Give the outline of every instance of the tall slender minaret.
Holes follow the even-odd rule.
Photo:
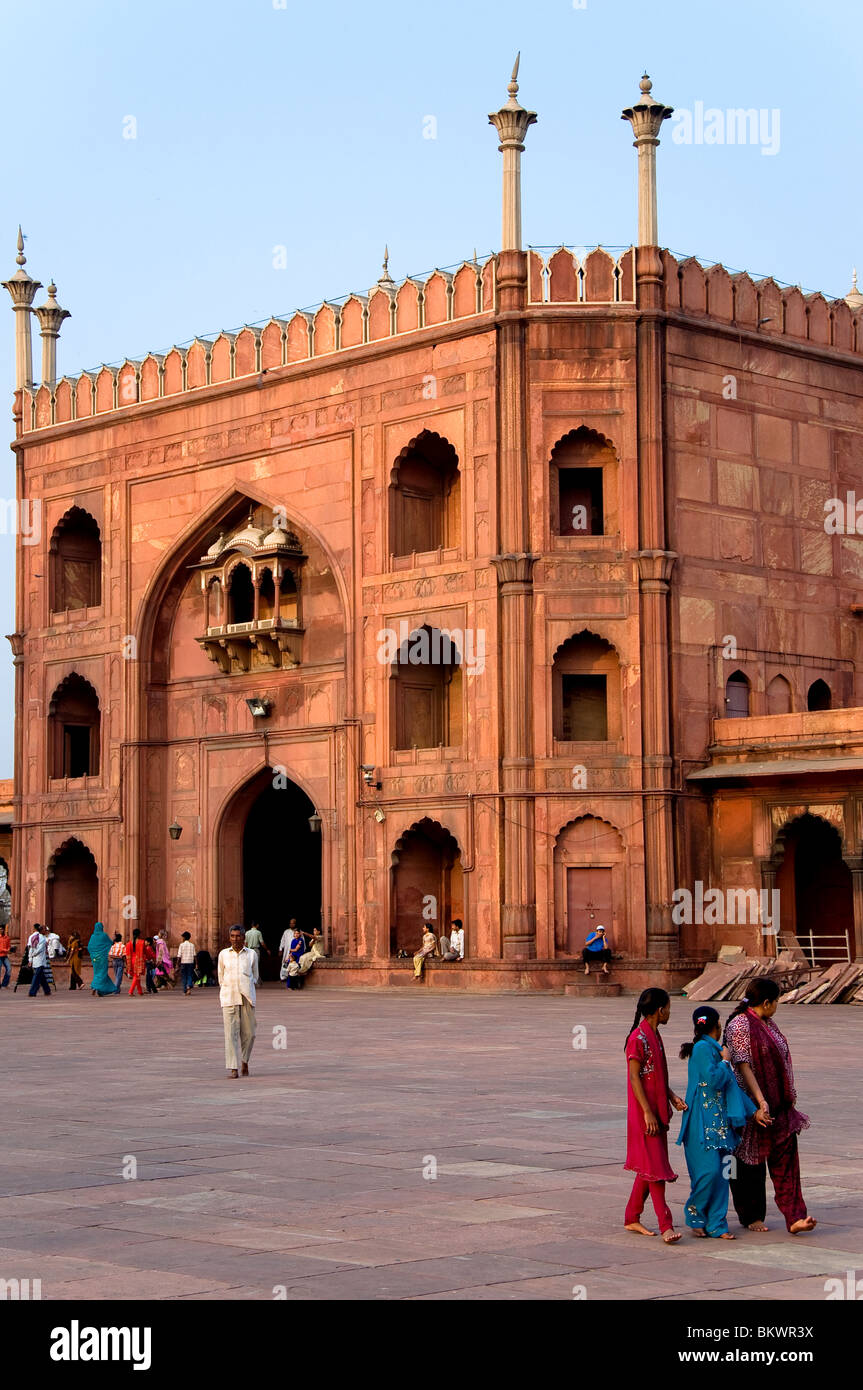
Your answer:
[[[658,246],[658,234],[656,160],[656,148],[659,144],[659,132],[663,121],[672,115],[674,109],[663,105],[651,97],[652,83],[646,71],[640,82],[642,100],[630,108],[623,110],[621,118],[630,122],[635,135],[634,146],[638,152],[638,246]]]
[[[1,285],[10,293],[16,315],[16,389],[32,386],[32,345],[30,317],[36,292],[41,288],[41,282],[34,281],[25,270],[24,241],[22,230],[19,224],[17,244],[17,272]]]
[[[516,59],[508,89],[509,99],[506,105],[496,112],[489,115],[489,121],[497,130],[501,142],[499,148],[503,155],[503,182],[502,251],[520,251],[522,246],[521,157],[525,147],[523,143],[528,127],[537,121],[537,114],[522,107],[517,100],[520,53]]]
[[[47,288],[49,299],[34,311],[40,325],[40,332],[42,339],[42,382],[52,388],[56,384],[57,368],[57,341],[62,323],[67,318],[71,316],[70,312],[60,307],[55,298],[57,286],[52,281]]]

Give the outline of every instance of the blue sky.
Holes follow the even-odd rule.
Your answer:
[[[486,113],[503,103],[515,52],[522,51],[520,100],[540,114],[524,155],[524,235],[528,244],[627,245],[636,233],[636,156],[619,111],[637,99],[640,74],[647,67],[658,99],[681,110],[740,107],[779,112],[779,152],[765,155],[757,145],[677,144],[667,122],[659,155],[659,241],[673,249],[838,296],[848,291],[852,264],[863,263],[860,163],[860,6],[841,0],[726,0],[720,7],[681,0],[588,0],[582,9],[569,0],[335,1],[310,5],[288,0],[28,0],[27,6],[4,6],[5,67],[0,102],[5,157],[0,204],[0,273],[13,273],[17,222],[27,233],[28,270],[45,284],[54,276],[60,303],[72,312],[59,341],[59,371],[72,373],[367,288],[377,279],[387,241],[395,279],[498,248],[501,162]],[[12,774],[12,666],[7,643],[0,654],[0,777]],[[0,534],[0,635],[13,630],[14,540]],[[14,381],[13,316],[5,292],[6,320],[0,318],[0,379],[9,405]],[[13,455],[0,459],[0,499],[14,496]],[[287,247],[287,269],[273,268],[277,246]],[[423,137],[435,117],[437,138]]]

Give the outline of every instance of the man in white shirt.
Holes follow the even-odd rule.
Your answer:
[[[218,978],[224,1026],[226,1066],[232,1079],[238,1077],[241,1068],[243,1077],[249,1075],[249,1060],[254,1043],[256,1028],[255,1010],[257,981],[259,977],[257,952],[245,945],[243,927],[235,926],[230,929],[230,946],[220,951],[218,958]]]
[[[59,934],[54,931],[50,931],[46,937],[49,960],[53,960],[58,955],[63,956],[65,953]]]
[[[51,996],[50,983],[54,983],[50,968],[48,949],[48,934],[47,927],[37,923],[34,931],[28,939],[29,962],[33,972],[31,987],[28,992],[30,997],[36,996],[41,986],[45,995]]]
[[[182,934],[181,942],[178,951],[178,961],[180,969],[184,995],[189,997],[193,992],[196,949],[189,932],[185,930]]]
[[[441,947],[444,960],[453,961],[459,961],[464,959],[464,929],[461,919],[454,919],[449,938],[444,937],[441,941]]]

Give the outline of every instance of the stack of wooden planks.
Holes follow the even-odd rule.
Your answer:
[[[691,1001],[739,1001],[745,997],[747,983],[757,977],[771,977],[784,993],[801,984],[810,972],[805,963],[801,964],[790,952],[783,951],[776,957],[745,957],[733,963],[713,962],[705,966],[703,974],[685,987],[683,992]]]
[[[736,954],[733,948],[723,948],[719,960],[706,965],[701,975],[683,989],[684,996],[693,1001],[740,1001],[746,996],[748,982],[757,977],[768,977],[775,980],[781,991],[780,1002],[808,1004],[823,1003],[863,1004],[863,963],[838,962],[825,968],[814,967],[810,965],[796,938],[790,934],[780,934],[778,941],[779,951],[776,957],[747,957]]]
[[[863,1004],[863,965],[856,963],[838,962],[825,969],[816,971],[808,981],[792,988],[780,997],[782,1003],[813,1004],[817,1003],[830,1004],[842,1003]]]

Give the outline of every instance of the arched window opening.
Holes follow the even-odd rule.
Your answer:
[[[608,439],[583,425],[566,436],[555,446],[551,456],[551,528],[553,533],[565,537],[613,534],[617,528],[614,500],[616,490],[617,462],[615,451]]]
[[[295,573],[291,570],[284,570],[280,585],[281,603],[280,612],[283,620],[290,623],[297,623],[299,615],[299,595]]]
[[[725,700],[725,718],[748,718],[750,711],[750,682],[743,672],[737,670],[726,681]]]
[[[456,452],[449,442],[436,434],[426,430],[403,451],[393,471],[391,486],[391,552],[398,557],[459,545],[460,525],[460,476]]]
[[[462,654],[448,632],[424,626],[411,634],[398,650],[393,671],[395,690],[395,748],[400,751],[415,748],[454,747],[462,742]]]
[[[49,599],[52,612],[72,611],[97,606],[101,603],[101,542],[99,528],[94,518],[81,508],[73,507],[64,516],[55,528],[50,545]]]
[[[245,564],[238,564],[231,572],[228,587],[228,625],[252,623],[254,619],[254,589],[251,572]]]
[[[275,585],[272,573],[269,569],[265,569],[259,579],[258,620],[262,622],[271,621],[275,615]]]
[[[818,679],[810,686],[807,697],[807,709],[811,712],[825,711],[832,709],[832,694],[830,688],[824,680]]]
[[[777,675],[769,683],[767,691],[767,705],[769,714],[787,714],[793,712],[791,685],[785,677]]]
[[[77,778],[98,775],[100,763],[100,713],[98,697],[90,683],[77,674],[71,674],[57,689],[48,708],[51,733],[49,742],[50,776],[54,778]]]
[[[566,742],[606,741],[620,736],[620,697],[619,664],[614,647],[594,634],[585,632],[569,639],[555,654],[553,666],[553,716],[554,738]]]

